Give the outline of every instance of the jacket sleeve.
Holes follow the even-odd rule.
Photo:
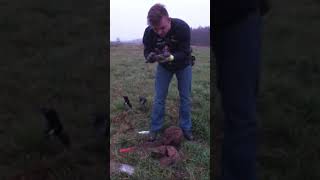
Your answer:
[[[144,53],[144,55],[145,59],[146,59],[149,53],[152,52],[152,40],[151,36],[150,29],[148,26],[145,30],[143,37]]]
[[[190,41],[191,37],[190,33],[190,27],[186,24],[184,24],[177,34],[178,34],[177,38],[178,42],[179,42],[177,46],[176,51],[172,52],[173,57],[174,55],[174,60],[177,61],[183,61],[187,58],[188,58],[190,51]]]

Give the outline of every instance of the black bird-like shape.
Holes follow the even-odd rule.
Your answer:
[[[45,121],[46,126],[45,133],[46,137],[50,137],[55,136],[61,141],[61,143],[67,147],[69,147],[71,144],[70,139],[68,135],[64,130],[63,126],[58,115],[58,114],[55,109],[47,108],[40,108],[41,112],[44,116],[46,121]]]
[[[147,99],[145,97],[141,96],[139,96],[139,103],[142,105],[146,105]]]
[[[124,103],[125,107],[128,109],[132,109],[132,106],[129,100],[128,96],[123,96],[125,102]]]
[[[141,96],[139,96],[139,100],[140,108],[144,111],[146,111],[146,105],[147,99],[145,97]]]

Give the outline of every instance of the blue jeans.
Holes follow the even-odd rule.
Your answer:
[[[261,24],[261,18],[258,13],[251,13],[247,18],[236,24],[214,31],[213,43],[213,47],[215,54],[217,66],[218,90],[220,91],[224,116],[223,126],[224,136],[222,148],[222,160],[221,164],[222,174],[222,180],[256,180],[256,155],[257,147],[256,137],[257,133],[256,110],[256,99],[258,88],[258,83],[260,74]]]
[[[162,127],[164,118],[165,108],[165,101],[167,96],[168,90],[169,85],[174,74],[176,75],[177,80],[180,99],[179,117],[180,125],[181,129],[186,130],[191,130],[192,126],[191,119],[191,93],[192,71],[192,66],[190,65],[181,70],[174,72],[169,71],[160,65],[157,66],[155,81],[155,93],[152,112],[151,119],[151,131],[159,131]]]

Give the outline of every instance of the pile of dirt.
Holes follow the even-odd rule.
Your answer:
[[[157,159],[160,161],[160,165],[164,167],[169,166],[176,163],[182,159],[182,157],[181,153],[179,153],[180,146],[183,139],[183,133],[181,129],[179,127],[171,126],[165,130],[162,136],[159,140],[152,142],[147,141],[134,147],[121,149],[120,152],[125,149],[126,150],[121,152],[123,153],[136,152],[142,153],[143,156],[149,156],[150,153],[152,157]],[[110,167],[110,171],[112,172],[116,172],[115,163],[111,163]]]
[[[159,143],[151,148],[150,150],[151,152],[151,156],[159,159],[161,167],[162,166],[168,166],[173,164],[181,160],[181,156],[178,150],[180,149],[180,145],[183,139],[183,133],[181,129],[179,127],[171,126],[165,130],[163,135]]]
[[[183,133],[181,129],[178,127],[172,126],[168,128],[164,131],[164,132],[163,136],[161,140],[163,145],[171,145],[176,147],[179,148],[181,143],[183,139]]]
[[[167,166],[171,165],[177,162],[181,159],[180,155],[176,148],[173,146],[167,145],[164,145],[156,147],[152,149],[151,150],[151,156],[155,158],[159,158],[160,164],[160,165],[164,167]]]

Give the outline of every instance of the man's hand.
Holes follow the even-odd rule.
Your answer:
[[[168,52],[163,52],[165,53],[161,54],[161,57],[159,61],[157,62],[162,63],[172,61],[174,60],[174,56],[170,53]]]
[[[168,46],[165,46],[164,50],[162,54],[163,58],[159,63],[168,62],[169,61],[173,61],[174,59],[173,55],[170,53]]]
[[[151,52],[147,57],[147,59],[146,63],[152,63],[157,62],[161,63],[171,61],[174,59],[171,53],[169,52],[165,52],[161,54],[156,54],[155,52]]]
[[[146,59],[147,59],[146,63],[153,63],[157,61],[158,62],[165,60],[167,58],[162,54],[157,54],[154,52],[153,52],[149,53],[149,54]]]
[[[146,63],[154,63],[156,60],[155,55],[156,57],[156,53],[154,52],[150,52],[146,59]]]
[[[160,62],[166,59],[166,57],[162,54],[157,54],[155,57],[156,61],[159,62]]]

